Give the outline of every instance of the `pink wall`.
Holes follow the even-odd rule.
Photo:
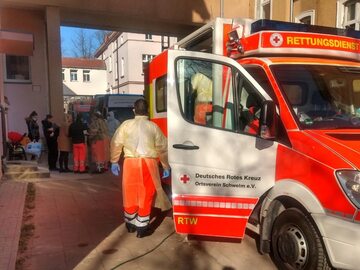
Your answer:
[[[1,9],[0,14],[1,28],[16,32],[32,33],[34,36],[34,54],[30,58],[31,82],[26,84],[12,83],[8,83],[4,82],[4,95],[8,97],[10,104],[8,118],[8,130],[23,132],[27,132],[27,130],[24,118],[28,116],[34,109],[39,114],[39,120],[43,119],[48,112],[48,101],[49,97],[48,90],[48,75],[46,52],[46,43],[45,26],[44,13],[41,11],[37,11],[10,9]]]

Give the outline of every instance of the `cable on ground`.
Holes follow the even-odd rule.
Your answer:
[[[110,269],[113,270],[114,270],[123,265],[132,261],[136,260],[149,254],[154,251],[159,247],[170,237],[176,232],[174,231],[173,231],[168,235],[158,244],[153,248],[146,252],[142,254],[125,261],[118,264],[114,267]]]

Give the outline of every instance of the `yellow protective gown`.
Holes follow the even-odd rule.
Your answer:
[[[123,203],[125,215],[125,221],[139,227],[144,227],[148,225],[150,218],[150,212],[155,193],[156,197],[155,207],[159,207],[164,211],[170,209],[171,205],[166,195],[161,186],[158,164],[158,157],[164,169],[168,169],[169,165],[167,159],[167,139],[156,124],[148,120],[147,116],[135,116],[135,118],[124,122],[115,132],[110,145],[110,162],[117,163],[123,150],[125,159],[123,170],[123,180],[122,184],[123,192]]]

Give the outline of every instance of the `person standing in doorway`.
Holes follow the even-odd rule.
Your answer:
[[[118,163],[120,156],[123,150],[125,158],[123,168],[122,188],[123,192],[123,202],[125,221],[126,226],[129,232],[133,232],[137,231],[137,237],[141,238],[149,234],[150,214],[154,196],[156,192],[156,198],[161,205],[159,208],[165,211],[171,208],[171,205],[161,186],[158,164],[158,157],[164,169],[163,177],[169,176],[170,168],[167,159],[167,140],[157,125],[149,120],[147,116],[148,112],[147,102],[143,99],[140,99],[135,102],[134,107],[135,118],[124,122],[121,125],[116,131],[111,141],[110,147],[111,159],[111,170],[114,175],[119,175],[120,171],[120,167]]]
[[[76,121],[74,122],[70,125],[68,135],[71,139],[73,146],[73,157],[74,165],[73,169],[74,173],[85,173],[86,171],[86,166],[85,162],[86,158],[86,149],[85,136],[87,133],[87,126],[84,122],[83,124],[82,115],[79,113],[76,118]]]
[[[60,130],[58,140],[58,147],[60,152],[59,161],[59,167],[60,165],[59,171],[62,172],[69,172],[71,171],[68,166],[68,162],[69,154],[72,148],[71,140],[68,135],[69,129],[70,124],[71,126],[72,120],[72,115],[70,114],[65,114],[64,116],[64,120],[60,127]]]

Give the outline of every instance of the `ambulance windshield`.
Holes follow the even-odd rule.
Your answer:
[[[301,128],[308,129],[342,129],[355,128],[360,129],[360,67],[333,66],[327,65],[289,65],[276,65],[272,66],[272,70],[277,80],[278,84],[297,118]]]

